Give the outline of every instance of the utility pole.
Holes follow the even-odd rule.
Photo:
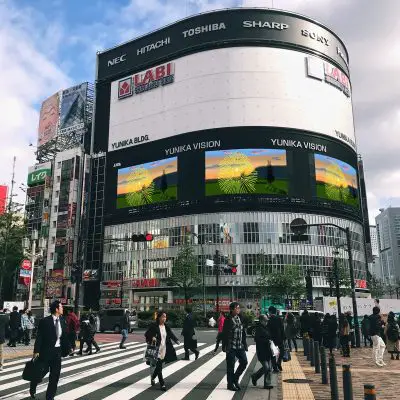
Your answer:
[[[219,283],[220,265],[220,255],[218,250],[216,250],[215,255],[214,265],[216,269],[216,312],[219,313]]]

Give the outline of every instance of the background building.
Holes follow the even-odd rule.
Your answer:
[[[390,207],[386,209],[380,209],[380,213],[376,218],[376,222],[379,250],[379,255],[382,278],[385,283],[395,285],[400,278],[400,207]]]
[[[301,217],[311,224],[331,223],[350,228],[356,279],[365,281],[367,268],[363,218],[360,202],[359,179],[347,51],[342,41],[329,29],[304,16],[276,10],[240,8],[196,15],[97,55],[96,111],[91,150],[92,157],[88,209],[86,268],[97,271],[101,281],[100,287],[94,283],[84,289],[86,306],[100,295],[101,307],[120,306],[120,285],[123,280],[123,304],[149,308],[165,302],[182,302],[182,293],[167,284],[179,248],[189,236],[196,249],[199,271],[203,271],[206,258],[212,258],[217,250],[239,266],[236,276],[220,276],[221,306],[233,298],[252,302],[260,299],[257,284],[260,254],[264,263],[279,269],[288,264],[297,264],[312,275],[315,295],[322,295],[328,286],[326,277],[331,270],[335,251],[344,266],[348,267],[345,239],[338,229],[324,226],[310,228],[304,242],[295,241],[289,227],[291,220]],[[216,295],[216,269],[209,267],[205,269],[208,300],[212,303]],[[133,243],[126,240],[133,234],[151,232],[156,237],[152,243]]]
[[[372,260],[369,264],[369,272],[377,278],[381,280],[385,280],[384,279],[380,262],[379,253],[379,248],[377,228],[375,225],[371,225],[370,228],[371,248],[372,256]]]
[[[75,294],[71,279],[71,269],[78,261],[80,248],[78,238],[79,232],[84,180],[84,165],[86,161],[86,153],[89,148],[88,139],[90,135],[93,110],[93,85],[86,82],[56,93],[43,102],[40,114],[38,133],[37,164],[31,167],[28,172],[27,187],[26,214],[28,237],[33,230],[38,230],[40,236],[47,239],[47,247],[41,260],[35,265],[34,282],[34,305],[39,305],[46,298],[60,298],[64,304],[73,304]],[[24,296],[26,289],[25,285],[19,284],[20,296]]]

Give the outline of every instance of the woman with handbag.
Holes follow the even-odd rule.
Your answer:
[[[145,334],[146,342],[150,345],[155,342],[158,349],[158,355],[157,357],[154,371],[151,376],[151,385],[155,386],[155,378],[158,377],[161,390],[166,391],[167,390],[165,384],[162,373],[163,363],[167,363],[178,360],[177,359],[176,353],[172,343],[173,340],[177,344],[181,344],[166,322],[167,317],[165,312],[161,311],[157,313],[157,315],[155,323],[151,324]]]

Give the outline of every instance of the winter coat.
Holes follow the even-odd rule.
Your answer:
[[[309,332],[311,327],[310,324],[310,315],[307,313],[303,313],[300,317],[301,334],[303,335]]]
[[[265,325],[259,324],[256,328],[255,335],[256,351],[258,360],[261,362],[266,361],[270,361],[272,358],[272,354],[271,350],[270,345],[271,336],[269,330]]]
[[[270,333],[271,337],[276,346],[282,346],[285,339],[285,336],[283,323],[281,318],[275,315],[271,315],[268,321],[267,326],[268,329]]]
[[[233,338],[234,330],[233,332],[234,324],[231,314],[225,320],[223,328],[222,337],[222,350],[227,353],[231,350],[232,346]],[[243,349],[247,352],[248,348],[246,337],[246,333],[242,318],[239,315],[240,321],[241,319],[243,329],[242,332],[242,339]]]
[[[11,330],[15,330],[20,328],[21,326],[21,315],[18,311],[14,311],[10,313],[9,325]]]
[[[284,325],[284,333],[286,338],[289,339],[295,339],[297,335],[299,330],[295,320],[291,322],[285,322]]]
[[[322,341],[322,325],[320,319],[315,318],[313,322],[312,333],[312,337],[314,341],[319,343],[320,345]]]
[[[388,322],[385,327],[384,329],[384,333],[386,337],[387,341],[386,343],[387,347],[387,351],[390,353],[397,352],[398,350],[400,331],[398,324],[395,322]],[[388,331],[392,330],[390,329],[394,329],[397,330],[397,340],[392,341],[394,340],[389,339],[388,335]]]
[[[5,342],[6,329],[9,323],[9,318],[7,314],[0,312],[0,344],[4,344]]]
[[[369,317],[367,318],[364,317],[364,318],[361,323],[361,328],[363,336],[367,337],[370,336],[370,327],[371,325]]]
[[[373,314],[369,317],[370,321],[370,336],[374,336],[376,335],[380,336],[381,335],[381,331],[382,323],[380,314]]]
[[[169,326],[165,323],[166,335],[166,352],[165,357],[163,361],[166,363],[172,362],[177,360],[175,349],[173,346],[172,341],[178,343],[179,341]],[[145,334],[145,338],[147,343],[151,344],[154,337],[156,340],[156,345],[160,347],[161,341],[161,334],[159,326],[157,322],[151,324]]]
[[[334,348],[336,347],[337,337],[336,332],[337,334],[337,323],[336,318],[329,317],[327,320],[326,318],[323,320],[322,327],[323,343],[326,348]]]
[[[67,327],[67,333],[73,333],[73,332],[77,333],[80,329],[80,324],[79,320],[74,312],[70,312],[67,317],[66,319]]]
[[[195,328],[194,330],[195,324],[192,314],[188,314],[185,318],[184,323],[183,321],[183,326],[182,330],[181,335],[186,338],[190,338],[191,339],[195,334]]]
[[[224,316],[220,316],[218,319],[218,332],[221,333],[222,333],[224,324],[226,318]]]
[[[126,312],[122,318],[121,323],[121,329],[128,330],[129,332],[130,328],[130,317]]]

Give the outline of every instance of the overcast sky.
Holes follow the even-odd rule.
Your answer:
[[[28,166],[34,164],[34,148],[28,145],[37,141],[38,113],[41,101],[59,90],[83,81],[94,81],[95,51],[104,49],[162,26],[175,20],[198,12],[235,6],[271,7],[293,11],[310,16],[327,25],[342,37],[349,51],[358,152],[364,157],[371,223],[381,207],[400,206],[400,82],[399,77],[400,67],[400,19],[400,0],[392,0],[186,0],[52,0],[0,0],[0,118],[1,122],[0,171],[0,183],[10,183],[11,177],[12,157],[17,156],[16,175],[16,189],[26,180]],[[21,201],[25,198],[19,190]]]

